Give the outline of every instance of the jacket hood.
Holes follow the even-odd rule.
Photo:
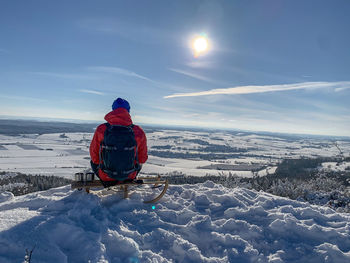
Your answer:
[[[118,108],[114,110],[105,115],[104,119],[109,123],[112,125],[119,125],[128,126],[132,124],[133,124],[131,117],[127,110],[123,108]]]

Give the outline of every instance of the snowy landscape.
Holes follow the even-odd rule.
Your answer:
[[[336,138],[228,131],[145,127],[148,142],[149,158],[142,170],[142,175],[159,175],[169,178],[171,184],[165,196],[155,205],[144,204],[146,192],[134,191],[128,199],[123,199],[121,195],[110,192],[102,194],[88,194],[70,189],[69,183],[75,172],[80,172],[89,168],[89,146],[94,132],[56,132],[30,133],[30,129],[21,134],[3,133],[0,138],[0,262],[29,262],[29,256],[33,262],[237,262],[350,262],[350,213],[349,198],[350,140],[345,137]],[[18,196],[14,189],[29,186],[28,181],[14,183],[11,179],[19,176],[29,178],[62,178],[61,187]],[[299,166],[306,171],[310,171],[309,189],[299,183]],[[313,168],[303,168],[306,163],[312,162]],[[338,190],[339,197],[335,198],[334,190]],[[283,175],[295,170],[295,174]],[[266,180],[272,180],[270,184],[266,185]],[[331,178],[338,178],[336,182]],[[51,179],[49,184],[54,185]]]
[[[177,130],[173,129],[151,128],[145,127],[149,156],[147,163],[143,166],[142,173],[147,174],[157,174],[164,175],[174,172],[178,172],[187,175],[200,176],[226,174],[231,173],[241,177],[251,177],[255,174],[262,176],[275,173],[278,163],[285,159],[328,157],[332,158],[345,156],[349,157],[350,147],[350,139],[345,137],[333,138],[278,135],[265,135],[245,132],[213,131],[183,129]],[[72,178],[74,173],[90,167],[89,147],[93,134],[92,128],[90,133],[77,132],[73,133],[65,132],[59,133],[0,135],[0,172],[18,172],[29,174],[51,175]],[[350,166],[350,161],[336,165],[338,162],[324,162],[320,168],[339,171],[343,171]]]
[[[266,1],[201,0],[101,1],[71,0],[51,1],[40,0],[32,1],[0,1],[0,263],[350,263],[350,33],[350,0],[324,1],[315,0],[305,1],[282,0]],[[96,128],[105,121],[110,124]]]

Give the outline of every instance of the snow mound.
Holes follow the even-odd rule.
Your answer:
[[[26,249],[30,250],[35,246],[32,256],[32,262],[131,262],[275,262],[350,262],[350,215],[337,213],[329,208],[320,207],[267,194],[240,188],[228,189],[209,181],[202,184],[193,185],[171,186],[161,201],[154,206],[142,203],[145,193],[135,193],[125,200],[117,195],[100,196],[70,190],[69,186],[7,199],[0,203],[0,262],[23,262]]]
[[[14,196],[12,192],[4,191],[5,192],[1,192],[0,195],[0,202],[2,202],[10,200],[14,198]]]

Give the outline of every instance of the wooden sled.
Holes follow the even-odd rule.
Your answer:
[[[163,187],[163,189],[159,195],[154,198],[150,200],[144,201],[144,203],[154,203],[160,200],[165,194],[168,187],[168,180],[161,179],[158,175],[158,177],[140,177],[130,182],[121,183],[116,185],[105,188],[104,187],[100,180],[86,181],[75,181],[71,183],[71,188],[80,190],[84,189],[88,193],[90,192],[90,188],[103,188],[99,190],[108,189],[117,192],[123,192],[124,199],[129,197],[129,192],[130,188],[134,188],[134,186],[153,185],[150,189],[154,189]]]

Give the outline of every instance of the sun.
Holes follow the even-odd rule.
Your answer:
[[[203,36],[198,36],[194,38],[192,42],[192,49],[193,47],[195,57],[197,57],[208,51],[209,47],[209,43],[207,38]]]
[[[196,52],[202,52],[206,51],[208,47],[208,43],[207,39],[206,39],[203,37],[199,37],[194,40],[193,46]]]

